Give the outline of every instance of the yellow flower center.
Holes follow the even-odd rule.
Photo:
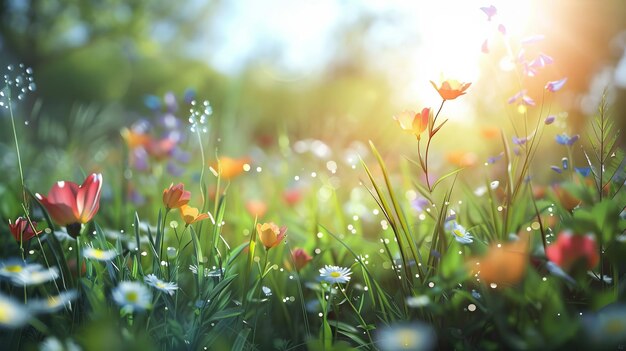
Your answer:
[[[5,266],[5,270],[12,273],[18,273],[22,271],[23,270],[23,266],[19,265],[11,265],[9,266]]]
[[[11,306],[7,303],[0,302],[0,324],[6,324],[10,323],[12,318],[14,317],[12,311],[13,311],[12,306]]]
[[[341,276],[341,274],[339,272],[335,271],[334,271],[330,273],[330,276],[334,278],[337,278]]]
[[[133,303],[137,302],[139,298],[138,293],[134,291],[129,291],[131,292],[127,292],[125,297],[127,301]]]
[[[607,323],[605,328],[607,333],[613,335],[619,334],[623,333],[626,326],[622,321],[615,319],[608,322]]]
[[[459,237],[463,237],[465,236],[465,232],[464,234],[461,230],[458,229],[454,229],[456,230],[453,230],[453,233]]]
[[[92,252],[93,257],[97,259],[104,259],[104,255],[105,257],[104,251],[96,249],[95,248]]]
[[[401,330],[400,332],[399,330],[397,337],[403,347],[407,349],[411,349],[416,346],[419,340],[419,337],[418,337],[416,332],[411,330]]]
[[[49,297],[47,300],[47,306],[50,307],[56,307],[59,303],[60,301],[55,297]]]
[[[166,286],[164,282],[157,282],[156,285],[156,287],[160,289],[164,289]]]

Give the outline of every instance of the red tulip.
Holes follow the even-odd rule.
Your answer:
[[[37,223],[33,221],[32,224],[32,228],[29,224],[28,220],[22,217],[18,217],[13,224],[9,219],[9,226],[11,233],[17,242],[23,241],[24,242],[28,241],[37,235],[41,233],[41,231],[34,231],[33,228],[34,226],[36,228]]]
[[[296,248],[292,253],[292,258],[294,262],[295,266],[298,271],[300,270],[308,264],[308,262],[312,260],[312,258],[304,249],[300,248]]]
[[[102,175],[94,173],[86,178],[82,185],[67,181],[58,181],[50,190],[47,197],[37,193],[35,195],[48,212],[50,216],[57,224],[65,226],[76,224],[86,223],[90,221],[98,211],[102,184]]]
[[[586,269],[591,269],[597,265],[599,261],[599,257],[598,250],[595,239],[589,235],[575,235],[567,230],[559,234],[556,242],[546,249],[546,255],[548,259],[567,271],[574,267],[577,262],[584,261]]]

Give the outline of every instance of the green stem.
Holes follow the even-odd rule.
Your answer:
[[[369,331],[367,324],[364,320],[361,315],[343,289],[337,285],[337,289],[342,292],[342,293],[346,300],[349,304],[358,317],[358,318],[366,333],[368,337],[370,342],[373,343],[373,340]]]

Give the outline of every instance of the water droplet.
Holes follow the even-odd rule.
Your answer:
[[[36,84],[32,82],[28,85],[28,90],[33,91],[37,90],[36,89]]]
[[[25,97],[25,95],[23,94],[19,94],[18,96],[18,100],[23,100]]]
[[[8,65],[7,68],[8,71],[12,71],[14,69],[13,65]]]
[[[467,308],[470,312],[474,312],[477,308],[475,304],[469,304]]]
[[[28,126],[29,125],[29,121],[25,121],[24,124]]]
[[[25,69],[26,73],[30,75],[31,74],[33,74],[33,69],[30,67],[29,67]]]
[[[497,288],[497,284],[496,283],[492,283],[491,282],[490,287],[493,289]]]

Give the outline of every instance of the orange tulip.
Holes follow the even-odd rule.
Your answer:
[[[218,161],[211,166],[217,172],[218,172],[222,179],[228,180],[234,178],[244,172],[244,165],[249,163],[251,161],[248,157],[236,159],[228,157],[220,157]]]
[[[187,226],[199,221],[209,218],[209,215],[206,213],[199,213],[199,210],[197,208],[186,205],[181,205],[180,210],[181,216]]]
[[[246,206],[247,211],[253,216],[259,218],[263,217],[267,211],[268,207],[266,203],[260,200],[251,200],[247,201],[245,206]]]
[[[184,191],[184,184],[180,183],[176,185],[172,183],[168,188],[164,189],[163,194],[163,203],[167,209],[179,208],[189,202],[191,194],[189,191]]]
[[[257,223],[257,232],[259,239],[264,246],[269,250],[271,248],[276,246],[282,241],[286,234],[287,228],[284,226],[280,228],[275,224],[271,222],[267,223]]]
[[[470,274],[476,274],[480,280],[488,284],[507,285],[517,284],[522,278],[526,270],[528,263],[528,235],[524,234],[518,240],[504,244],[490,246],[486,255],[478,259],[472,259],[467,262],[467,268]]]
[[[415,135],[419,141],[422,132],[428,128],[430,109],[425,107],[420,113],[416,113],[412,111],[404,111],[397,115],[392,118],[397,121],[400,126],[402,130],[409,132]]]
[[[451,100],[455,99],[460,96],[465,94],[465,91],[470,87],[471,83],[463,83],[456,80],[444,80],[439,87],[432,81],[430,81],[433,86],[444,100]]]

